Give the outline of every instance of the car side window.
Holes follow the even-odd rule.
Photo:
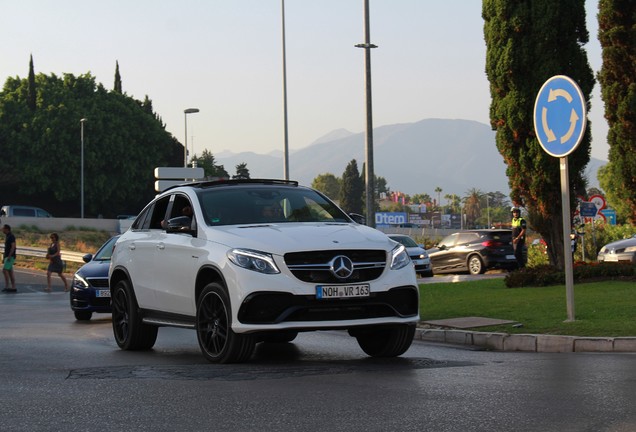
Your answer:
[[[133,223],[131,227],[134,230],[148,229],[149,224],[150,220],[149,216],[152,212],[153,205],[150,205],[141,212]]]
[[[179,194],[175,195],[168,219],[182,216],[194,217],[191,203],[187,196]]]
[[[156,201],[152,209],[152,214],[150,218],[149,229],[162,229],[162,220],[164,222],[170,198],[170,196],[166,196]]]
[[[438,247],[442,247],[443,246],[447,248],[453,247],[456,242],[458,233],[454,233],[442,239],[438,245]]]
[[[476,233],[460,233],[458,237],[457,245],[458,244],[466,244],[477,241],[479,237],[480,236]]]

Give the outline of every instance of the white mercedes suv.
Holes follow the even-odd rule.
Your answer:
[[[117,241],[112,257],[109,278],[112,301],[112,324],[116,343],[123,350],[142,350],[153,348],[159,326],[172,326],[195,329],[202,354],[211,362],[228,363],[249,361],[258,342],[290,342],[301,331],[346,329],[367,355],[379,357],[400,356],[410,347],[419,317],[419,295],[413,265],[403,245],[397,244],[381,232],[357,223],[321,193],[292,181],[243,179],[188,183],[166,190],[145,207],[128,230]]]

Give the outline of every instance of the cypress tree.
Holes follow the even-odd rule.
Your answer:
[[[116,61],[116,69],[115,74],[114,87],[113,91],[120,94],[122,93],[122,83],[120,74],[119,69],[118,61]]]
[[[564,268],[559,158],[548,155],[539,144],[534,131],[533,113],[536,96],[545,81],[554,75],[566,75],[578,83],[585,98],[588,102],[595,81],[583,46],[589,38],[585,22],[585,0],[519,0],[512,2],[508,0],[484,0],[482,6],[486,47],[486,73],[490,83],[491,101],[490,114],[491,126],[496,132],[496,145],[507,166],[507,174],[513,202],[527,209],[530,226],[542,235],[547,244],[550,262],[560,268]],[[577,195],[584,194],[586,184],[584,169],[590,158],[590,125],[589,121],[583,139],[575,151],[568,156],[571,208]]]
[[[342,177],[340,198],[341,197],[340,205],[343,210],[349,213],[363,213],[363,194],[365,190],[364,180],[362,180],[358,169],[356,160],[354,158],[347,166]]]
[[[609,127],[607,139],[609,145],[608,164],[604,169],[600,178],[601,185],[615,208],[620,219],[626,219],[632,223],[636,223],[636,3],[631,0],[600,0],[598,18],[599,26],[599,39],[602,49],[602,67],[597,77],[601,86],[601,95],[605,105],[605,114]]]
[[[36,88],[35,75],[34,73],[33,58],[31,54],[30,58],[28,78],[28,87],[27,102],[27,106],[34,112],[36,108]]]

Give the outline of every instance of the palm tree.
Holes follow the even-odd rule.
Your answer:
[[[438,195],[437,205],[441,210],[441,196],[442,188],[438,186],[435,189],[435,191]]]
[[[483,198],[484,194],[481,190],[474,188],[470,188],[466,193],[467,195],[463,198],[467,224],[468,227],[475,227],[477,219],[481,216],[481,202]]]

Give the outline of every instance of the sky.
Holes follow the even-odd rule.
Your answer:
[[[113,0],[109,1],[63,0],[0,0],[0,81],[3,85],[8,77],[27,77],[30,54],[37,74],[91,74],[108,89],[113,89],[115,64],[119,63],[123,93],[142,101],[147,94],[168,130],[183,144],[185,137],[185,109],[198,108],[200,112],[187,115],[188,148],[198,155],[206,148],[214,154],[249,151],[261,154],[284,150],[282,0]],[[379,47],[371,51],[373,127],[401,123],[410,123],[430,118],[474,120],[489,125],[490,92],[486,75],[481,0],[369,0],[371,42]],[[288,133],[289,150],[301,149],[334,130],[345,129],[356,134],[366,131],[364,50],[353,46],[364,41],[364,0],[285,0],[285,14]],[[603,105],[597,83],[593,93],[588,117],[592,124],[592,157],[607,160],[607,124],[603,117]],[[596,17],[598,0],[585,0],[590,41],[585,47],[595,75],[601,67],[601,54]],[[432,150],[441,143],[422,142],[422,146]],[[434,152],[424,150],[434,159]]]

